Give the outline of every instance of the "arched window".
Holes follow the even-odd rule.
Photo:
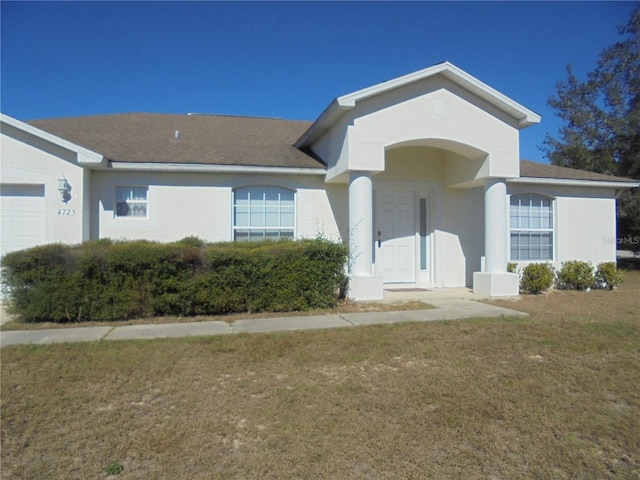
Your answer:
[[[293,238],[295,225],[295,195],[294,191],[282,188],[269,186],[252,186],[234,189],[233,212],[233,222],[234,240],[239,241],[261,240],[265,239],[278,240],[284,238]]]
[[[553,199],[542,195],[529,193],[525,194],[512,195],[510,203],[510,248],[512,261],[520,261],[553,260],[553,240],[554,236],[553,205]]]

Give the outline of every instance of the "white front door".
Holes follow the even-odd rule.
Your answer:
[[[414,283],[416,279],[415,250],[416,232],[414,214],[414,192],[380,191],[376,194],[376,226],[377,254],[376,259],[377,273],[383,276],[384,283]]]

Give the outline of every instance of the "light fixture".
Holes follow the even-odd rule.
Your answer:
[[[58,179],[57,182],[58,187],[57,188],[60,194],[60,198],[63,203],[67,204],[71,197],[70,193],[72,188],[69,183],[67,179],[63,177]]]

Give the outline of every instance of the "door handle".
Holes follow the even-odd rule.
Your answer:
[[[377,238],[378,246],[380,249],[381,245],[381,232],[379,229],[377,233]]]

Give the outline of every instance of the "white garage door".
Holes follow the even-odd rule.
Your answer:
[[[45,243],[45,207],[44,184],[0,184],[0,228],[1,232],[0,243],[0,254],[3,255],[12,251],[23,249]]]

